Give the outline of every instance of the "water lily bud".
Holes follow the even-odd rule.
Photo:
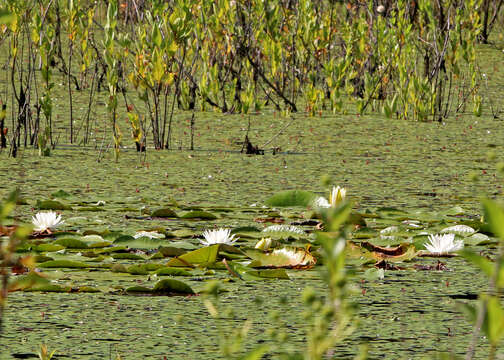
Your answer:
[[[256,249],[265,250],[271,249],[270,248],[272,244],[272,239],[270,238],[261,238],[263,239],[259,240],[255,246]]]

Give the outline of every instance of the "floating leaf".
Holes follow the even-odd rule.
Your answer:
[[[184,254],[178,257],[175,257],[168,262],[165,266],[186,267],[190,266],[194,264],[203,264],[214,263],[216,260],[220,245],[216,244],[198,249]]]
[[[42,201],[38,200],[36,206],[38,209],[43,210],[72,210],[72,206],[66,205],[58,201],[52,200],[44,200]]]
[[[150,293],[148,294],[152,293],[152,289],[147,287],[137,285],[137,286],[128,287],[125,291],[127,293]]]
[[[164,279],[157,282],[153,288],[153,292],[157,294],[194,294],[193,289],[188,285],[178,280],[172,279]]]
[[[128,267],[127,268],[127,272],[132,275],[147,275],[149,272],[146,268],[140,265],[132,265]]]
[[[205,211],[190,211],[181,216],[182,219],[194,219],[209,220],[213,220],[217,219],[217,216],[209,212]]]
[[[172,267],[164,267],[157,270],[156,273],[159,276],[192,276],[193,274],[186,270],[178,268]]]
[[[135,249],[155,249],[159,248],[162,244],[166,244],[166,240],[162,239],[143,237],[136,239],[131,236],[122,236],[113,242],[114,245],[128,246],[127,247]]]
[[[36,292],[59,292],[57,293],[70,292],[71,288],[67,286],[62,286],[54,284],[43,284],[41,285],[37,285],[26,289],[23,291]]]
[[[171,218],[178,218],[178,216],[174,211],[169,208],[160,208],[151,213],[151,217]]]
[[[157,250],[165,257],[174,257],[182,255],[188,252],[185,250],[180,248],[169,246],[171,247],[161,247]]]
[[[33,257],[35,263],[42,263],[48,261],[54,260],[53,258],[48,256],[42,255],[37,255]]]
[[[290,279],[285,269],[281,268],[275,269],[254,269],[250,267],[239,264],[239,263],[231,262],[227,263],[231,270],[238,274],[244,280],[257,280],[274,279],[272,278],[281,279]]]
[[[96,212],[102,212],[106,210],[101,207],[95,206],[87,206],[85,207],[80,207],[75,210],[79,211]]]
[[[43,276],[39,273],[32,271],[25,275],[17,276],[14,281],[9,284],[8,289],[10,291],[16,291],[23,290],[31,288],[35,286],[41,286],[50,284],[50,280]]]
[[[36,245],[33,249],[34,251],[39,252],[53,252],[61,250],[65,248],[65,246],[60,245],[52,243],[50,244],[42,244]]]
[[[367,281],[374,281],[384,279],[385,273],[384,269],[382,268],[369,268],[371,269],[367,269],[364,273],[364,279]]]
[[[59,190],[55,192],[51,193],[51,197],[54,198],[59,198],[64,199],[72,196],[71,195],[71,194],[65,191],[60,189],[61,190]]]
[[[302,190],[288,190],[277,193],[266,200],[266,205],[273,207],[275,206],[282,207],[292,207],[297,206],[306,207],[312,205],[314,200],[317,198],[317,195],[311,192]]]
[[[366,241],[359,243],[351,241],[349,243],[349,254],[355,257],[365,256],[366,257],[378,260],[385,260],[393,262],[409,261],[418,255],[413,244],[405,243],[395,247],[384,247],[378,246]]]
[[[145,260],[145,258],[139,255],[131,253],[116,253],[111,255],[113,259],[120,260],[126,259],[127,260]]]
[[[492,239],[487,235],[480,233],[476,233],[468,237],[464,238],[464,244],[469,245],[476,245],[474,246],[480,245],[484,245],[494,243],[498,242],[496,241],[498,240]]]
[[[43,268],[87,268],[91,266],[87,264],[82,262],[77,261],[65,260],[51,260],[53,261],[49,261],[39,264],[38,267]]]
[[[75,238],[60,238],[53,243],[59,245],[60,245],[70,249],[84,249],[88,248],[88,246],[85,242]]]

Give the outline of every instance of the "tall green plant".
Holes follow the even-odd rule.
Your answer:
[[[499,294],[504,290],[504,209],[494,201],[488,200],[483,200],[484,218],[488,223],[492,232],[498,237],[499,241],[497,252],[492,260],[467,250],[463,252],[463,256],[479,268],[488,278],[488,290],[480,294],[476,305],[466,304],[461,304],[461,308],[470,318],[474,324],[474,329],[471,343],[466,354],[466,360],[474,358],[476,346],[481,330],[488,340],[490,349],[488,358],[492,360],[496,358],[496,351],[504,336],[504,309],[501,303]]]
[[[120,55],[115,43],[117,33],[116,33],[118,10],[118,5],[117,0],[113,0],[109,2],[107,12],[107,21],[105,27],[104,56],[107,66],[106,76],[109,96],[107,102],[107,108],[109,116],[109,121],[112,128],[114,147],[115,160],[118,161],[120,151],[121,137],[121,132],[117,123],[118,94],[117,94],[119,78],[120,59]]]
[[[32,267],[33,263],[31,256],[21,257],[16,255],[16,249],[27,237],[31,231],[31,226],[6,226],[8,220],[15,208],[19,195],[19,191],[14,191],[2,202],[0,202],[0,232],[9,235],[8,238],[0,241],[0,333],[2,332],[3,320],[9,289],[9,280],[11,273],[12,266]]]

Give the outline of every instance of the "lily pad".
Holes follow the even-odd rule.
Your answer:
[[[87,268],[91,266],[87,264],[82,262],[69,260],[53,260],[51,261],[47,261],[38,265],[38,267],[43,268]]]
[[[188,285],[178,280],[170,279],[164,279],[157,282],[153,288],[153,292],[157,294],[194,294],[193,289]]]
[[[300,190],[288,190],[277,193],[266,200],[266,205],[273,207],[273,206],[284,207],[292,207],[296,206],[305,207],[310,206],[317,197],[316,194],[308,191]]]
[[[55,192],[51,193],[51,197],[54,198],[59,198],[64,199],[72,196],[71,195],[71,194],[65,191],[60,189],[61,190],[59,190]]]
[[[178,216],[172,209],[168,208],[161,208],[152,212],[151,216],[153,217],[170,218],[178,218]]]
[[[186,270],[178,268],[172,267],[164,267],[157,270],[156,273],[159,276],[191,276],[194,275],[190,272]]]
[[[8,287],[9,291],[14,291],[25,290],[37,286],[44,286],[50,284],[50,280],[38,273],[33,271],[32,271],[27,274],[16,277],[15,280],[10,283]]]
[[[145,258],[139,255],[131,253],[116,253],[111,255],[112,258],[118,260],[124,260],[122,259],[131,260],[145,260]]]
[[[194,219],[209,220],[213,220],[217,219],[217,216],[209,212],[205,211],[190,211],[181,216],[182,219]]]
[[[34,251],[39,252],[53,252],[61,250],[65,248],[66,247],[58,244],[51,243],[49,244],[42,244],[36,245],[33,249]]]
[[[145,237],[141,237],[136,239],[131,236],[122,236],[113,242],[114,245],[126,246],[130,248],[137,249],[155,249],[159,248],[162,244],[166,244],[166,239],[161,239]]]
[[[211,245],[212,246],[205,247],[186,253],[178,257],[175,257],[168,262],[165,266],[180,267],[189,267],[195,264],[206,264],[215,262],[216,260],[219,249],[219,244]]]
[[[36,206],[39,210],[72,210],[72,207],[68,205],[62,203],[58,201],[52,200],[44,200],[42,201],[38,200]]]
[[[53,243],[59,245],[60,245],[70,249],[84,249],[88,248],[88,245],[83,241],[76,238],[60,238]]]

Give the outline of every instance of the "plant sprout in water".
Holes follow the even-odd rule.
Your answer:
[[[429,243],[425,243],[425,247],[431,254],[446,254],[457,251],[461,250],[464,246],[463,240],[454,241],[455,234],[451,234],[437,235],[429,235]]]
[[[61,218],[61,216],[55,212],[49,211],[51,212],[40,212],[35,215],[32,219],[32,223],[34,226],[34,230],[38,232],[42,232],[46,231],[49,232],[53,229],[64,223]]]
[[[209,246],[215,244],[224,244],[231,245],[235,243],[239,238],[233,238],[236,236],[230,234],[232,230],[228,229],[220,229],[216,230],[207,230],[203,232],[204,240],[200,240],[200,243],[205,246]]]

